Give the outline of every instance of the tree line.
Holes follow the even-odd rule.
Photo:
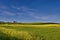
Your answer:
[[[39,23],[41,22],[35,23],[36,22],[29,23],[25,23],[13,21],[14,22],[8,22],[0,21],[0,24],[18,24],[29,25],[39,25],[50,24],[60,24],[60,23],[55,23],[51,22],[47,23],[49,22],[45,23]]]

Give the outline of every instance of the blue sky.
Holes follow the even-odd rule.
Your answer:
[[[24,22],[60,22],[60,0],[0,0],[0,21],[11,21]]]

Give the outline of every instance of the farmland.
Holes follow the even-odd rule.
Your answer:
[[[24,24],[0,24],[0,40],[60,40],[60,24],[41,24],[37,25],[35,24],[36,25],[32,25],[30,24],[31,25],[26,24],[22,25]]]

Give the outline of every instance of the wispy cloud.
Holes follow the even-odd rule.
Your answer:
[[[31,11],[29,15],[34,18],[40,20],[58,20],[60,18],[59,15],[50,15],[44,16],[46,15],[36,15],[39,13],[32,12]]]
[[[31,11],[37,11],[37,10],[29,8],[25,6],[15,7],[17,6],[11,5],[11,7],[17,10],[26,12]]]
[[[14,16],[15,14],[12,12],[8,10],[10,10],[9,6],[5,5],[0,5],[0,15],[4,16],[4,15],[8,16],[6,15],[10,16]]]
[[[41,15],[41,14],[38,10],[34,9],[30,9],[30,8],[24,6],[20,7],[15,7],[14,5],[13,9],[14,8],[25,13],[27,13],[26,17],[28,14],[29,16],[39,20],[54,20],[59,18],[59,16],[57,15],[50,15],[44,16],[46,15]],[[43,12],[43,14],[44,14],[44,13]]]
[[[6,5],[2,4],[0,4],[0,9],[4,9],[2,10],[6,9],[5,10],[10,8]]]
[[[17,14],[14,13],[9,11],[1,10],[0,11],[0,15],[5,16],[5,15],[8,16],[13,16]]]
[[[3,16],[3,14],[11,16],[13,16],[17,14],[19,19],[19,17],[22,17],[22,15],[27,14],[24,16],[29,16],[37,20],[42,20],[47,21],[58,20],[60,18],[59,15],[46,15],[48,16],[44,15],[41,15],[41,14],[38,10],[29,8],[25,6],[18,7],[14,6],[10,6],[16,10],[18,10],[19,12],[16,11],[16,13],[9,11],[4,11],[0,10],[1,14],[0,12],[0,16],[2,14]],[[44,14],[44,13],[43,12],[43,14]]]
[[[9,15],[10,16],[14,16],[15,14],[11,12],[7,11],[3,11],[2,14]]]
[[[41,15],[36,15],[39,13],[34,12],[30,12],[30,14],[29,15],[37,20],[49,21],[56,21],[60,19],[59,15],[46,15],[48,16],[44,15],[39,14]]]
[[[28,12],[28,15],[36,19],[41,20],[58,20],[60,18],[59,15],[50,15],[44,16],[46,15],[41,15],[41,13],[37,11],[36,11],[33,9],[26,8],[26,9],[27,10],[23,9],[27,14]],[[43,12],[43,14],[44,14],[44,13]],[[37,14],[38,14],[38,15],[37,16]]]

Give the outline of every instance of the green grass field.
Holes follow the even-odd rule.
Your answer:
[[[60,24],[52,24],[38,25],[27,25],[13,24],[0,24],[0,40],[60,40]]]

